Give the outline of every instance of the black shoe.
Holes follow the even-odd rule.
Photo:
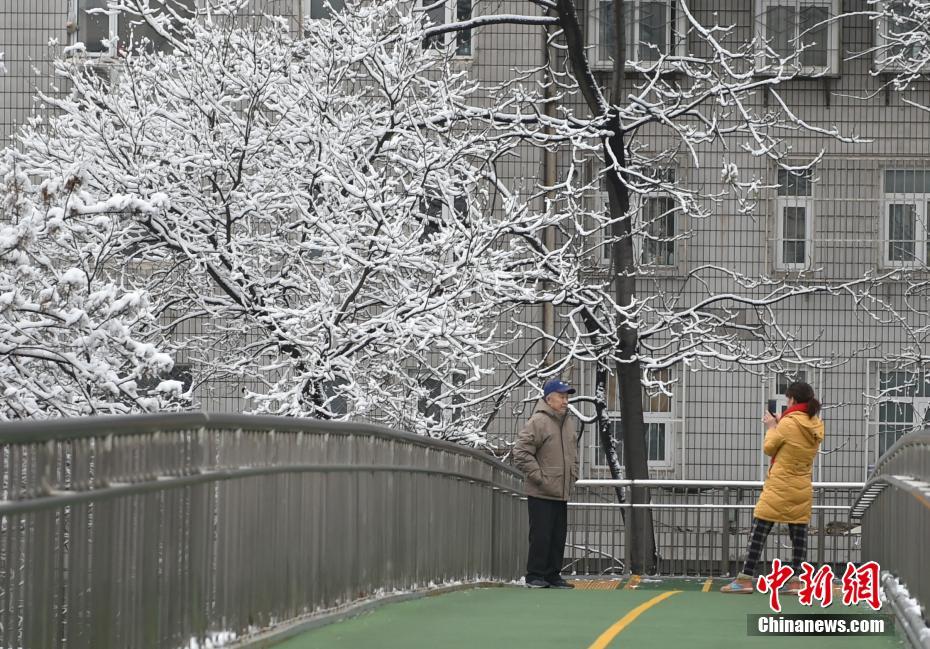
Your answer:
[[[549,588],[550,586],[549,582],[541,579],[534,579],[526,581],[525,585],[529,588]]]
[[[574,585],[568,582],[563,579],[559,579],[559,580],[548,583],[549,587],[553,588],[562,589],[574,589],[575,587]]]

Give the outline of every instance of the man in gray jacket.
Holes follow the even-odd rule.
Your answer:
[[[560,576],[567,533],[567,503],[571,489],[578,475],[576,419],[568,413],[568,395],[576,392],[567,382],[554,378],[546,382],[543,389],[544,396],[537,404],[531,417],[517,438],[513,453],[514,463],[525,475],[525,487],[528,498],[529,522],[529,552],[525,582],[529,588],[574,588]]]

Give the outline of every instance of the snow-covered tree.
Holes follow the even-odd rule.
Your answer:
[[[56,69],[73,91],[68,98],[43,97],[59,115],[26,127],[17,140],[29,175],[58,183],[76,166],[84,170],[82,186],[101,195],[133,196],[153,207],[120,216],[110,250],[143,289],[161,324],[148,338],[184,356],[212,378],[228,376],[249,383],[255,411],[277,414],[365,418],[432,435],[476,442],[511,394],[525,393],[528,382],[583,362],[597,367],[596,411],[604,415],[608,371],[619,376],[627,477],[648,477],[641,393],[643,386],[667,391],[658,371],[678,364],[763,366],[825,363],[776,318],[779,306],[810,293],[849,294],[865,305],[879,276],[833,285],[742,274],[717,263],[694,268],[676,293],[641,290],[650,272],[642,257],[689,233],[665,234],[661,225],[671,213],[697,222],[713,218],[728,200],[751,219],[757,193],[767,183],[739,168],[743,158],[772,160],[786,171],[805,173],[786,164],[784,135],[802,132],[842,138],[833,127],[806,123],[780,95],[781,84],[797,75],[797,60],[740,39],[736,27],[718,23],[714,12],[692,13],[689,2],[676,1],[685,48],[627,47],[625,2],[598,3],[609,15],[611,72],[594,74],[575,1],[513,0],[518,10],[430,26],[431,5],[395,0],[345,3],[345,9],[294,32],[286,22],[267,16],[260,27],[234,17],[243,2],[216,0],[195,20],[150,6],[148,0],[115,0],[109,5],[144,22],[171,47],[158,52],[137,43],[117,44],[118,63],[103,69],[73,46]],[[470,80],[443,35],[504,24],[538,26],[547,57],[537,68],[514,68],[510,78],[497,85]],[[532,147],[545,150],[545,174],[511,182],[500,165]],[[710,194],[670,171],[680,156],[697,168],[720,168],[721,189]],[[638,542],[632,569],[650,570],[655,552]],[[600,416],[600,433],[615,475],[619,473],[605,417]],[[651,539],[648,513],[636,509],[636,539]],[[541,327],[537,306],[555,305],[553,326]],[[662,210],[648,211],[644,197],[657,193],[669,197]],[[606,209],[590,202],[604,188],[609,198]],[[605,274],[590,260],[603,254],[610,260]],[[711,147],[731,154],[711,161],[704,153]],[[757,314],[751,323],[737,319],[743,309]],[[684,287],[702,298],[683,302]],[[506,380],[491,386],[494,371]]]
[[[894,89],[905,90],[915,82],[926,78],[930,64],[930,3],[926,0],[869,0],[869,15],[877,34],[875,46],[867,52],[854,54],[874,57],[874,74],[889,76]],[[925,110],[930,109],[905,98],[904,100]]]
[[[307,22],[305,31],[295,35],[284,21],[269,16],[260,30],[233,18],[237,3],[212,3],[210,11],[191,20],[150,9],[148,3],[124,1],[110,6],[148,21],[172,46],[157,53],[133,43],[117,48],[125,55],[110,69],[82,57],[80,44],[57,63],[57,72],[73,89],[67,98],[43,97],[58,115],[24,129],[18,139],[28,174],[52,183],[80,165],[88,191],[138,197],[153,207],[123,214],[108,243],[108,254],[146,267],[143,274],[128,266],[162,322],[157,335],[213,379],[229,376],[250,385],[254,411],[286,415],[363,418],[452,439],[479,440],[489,412],[481,403],[497,404],[502,387],[481,387],[494,368],[517,362],[507,349],[521,333],[508,323],[513,311],[552,300],[555,295],[521,235],[554,226],[564,215],[531,209],[526,200],[501,182],[496,165],[513,155],[520,138],[497,132],[462,107],[479,101],[477,84],[449,65],[442,51],[424,46],[423,20],[404,2],[353,5],[331,19]],[[571,276],[571,259],[554,259],[546,271]],[[196,321],[200,331],[188,337],[179,331],[187,321]]]
[[[489,16],[429,29],[430,35],[496,23],[526,24],[547,20],[548,45],[546,61],[536,70],[518,75],[500,88],[499,99],[529,78],[542,78],[544,89],[532,98],[543,115],[521,120],[489,112],[488,123],[514,133],[518,122],[527,140],[542,143],[564,163],[538,186],[550,209],[566,213],[555,243],[540,233],[526,233],[533,249],[610,260],[606,276],[591,262],[585,279],[567,284],[558,301],[563,323],[538,336],[559,351],[553,372],[580,361],[597,364],[595,393],[584,397],[595,401],[601,442],[614,478],[620,475],[605,414],[609,371],[618,376],[626,477],[648,478],[642,389],[667,392],[671,386],[661,380],[662,370],[679,365],[716,370],[736,366],[755,372],[809,365],[825,367],[836,361],[811,353],[812,343],[779,323],[778,312],[799,296],[820,293],[852,298],[855,304],[876,317],[882,307],[871,290],[891,274],[870,274],[838,286],[812,281],[802,273],[793,277],[749,276],[708,259],[670,289],[659,279],[643,290],[654,273],[648,261],[690,235],[689,227],[670,234],[664,226],[669,217],[699,224],[735,204],[747,220],[753,217],[759,192],[772,183],[747,173],[739,161],[759,159],[770,161],[791,177],[804,176],[820,157],[815,155],[800,165],[789,163],[786,137],[798,133],[853,142],[858,139],[829,125],[809,123],[783,99],[781,87],[800,73],[803,53],[811,46],[801,33],[788,57],[768,43],[741,38],[738,25],[721,24],[714,10],[693,11],[696,2],[671,2],[679,18],[675,28],[665,32],[678,42],[625,44],[635,3],[618,0],[596,3],[601,33],[614,36],[589,48],[578,3],[571,0],[528,0],[525,16]],[[652,570],[655,558],[649,512],[640,508],[633,513],[633,571]],[[675,173],[676,162],[684,157],[695,169],[720,168],[719,191],[707,193],[700,180],[692,184]],[[596,73],[590,57],[611,60],[609,73]],[[592,206],[591,198],[607,190],[607,206]],[[646,490],[634,490],[634,501],[649,501]],[[650,194],[666,197],[647,209]],[[725,152],[723,159],[709,159],[707,151]],[[747,311],[755,317],[740,320]]]
[[[98,201],[84,188],[86,177],[80,167],[34,186],[11,151],[0,162],[0,307],[0,419],[34,418],[162,410],[185,403],[180,384],[159,378],[172,368],[172,358],[152,344],[148,335],[155,322],[144,290],[137,290],[110,271],[115,233],[119,231],[119,215],[157,212],[164,195],[151,195],[146,201],[130,195],[112,195]]]

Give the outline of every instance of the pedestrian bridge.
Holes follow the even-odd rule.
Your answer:
[[[581,481],[579,501],[571,506],[568,568],[578,587],[573,591],[529,590],[515,586],[524,568],[527,524],[519,474],[480,451],[374,426],[278,418],[186,413],[0,424],[0,648],[172,649],[226,646],[337,647],[604,647],[720,644],[731,640],[761,646],[805,639],[747,637],[747,614],[768,612],[767,595],[725,596],[715,591],[737,564],[759,482],[637,481],[653,491],[648,503],[615,503],[614,488],[630,488],[634,482]],[[925,539],[930,538],[930,433],[906,436],[882,458],[868,484],[818,483],[810,559],[840,567],[847,562],[874,559],[907,584],[917,601],[930,602]],[[894,598],[887,605],[899,613],[898,638],[810,638],[811,646],[884,647],[900,640],[930,648],[925,620],[910,600]],[[632,539],[626,539],[624,512],[650,507],[656,520],[657,576],[629,575]],[[829,528],[838,511],[861,525]]]

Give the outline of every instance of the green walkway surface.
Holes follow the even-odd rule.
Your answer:
[[[470,589],[387,605],[370,612],[305,633],[274,646],[278,649],[589,649],[601,635],[633,609],[670,590],[682,590],[642,612],[605,646],[611,649],[626,647],[646,649],[682,646],[690,649],[762,647],[879,649],[905,646],[896,636],[870,637],[837,636],[805,637],[754,637],[747,634],[747,613],[770,613],[767,595],[724,595],[715,591],[724,581],[714,582],[712,591],[702,592],[703,581],[665,580],[644,583],[635,590],[533,590],[517,587]],[[795,597],[782,597],[783,613],[838,613],[869,612],[835,604],[828,609],[802,607]]]

